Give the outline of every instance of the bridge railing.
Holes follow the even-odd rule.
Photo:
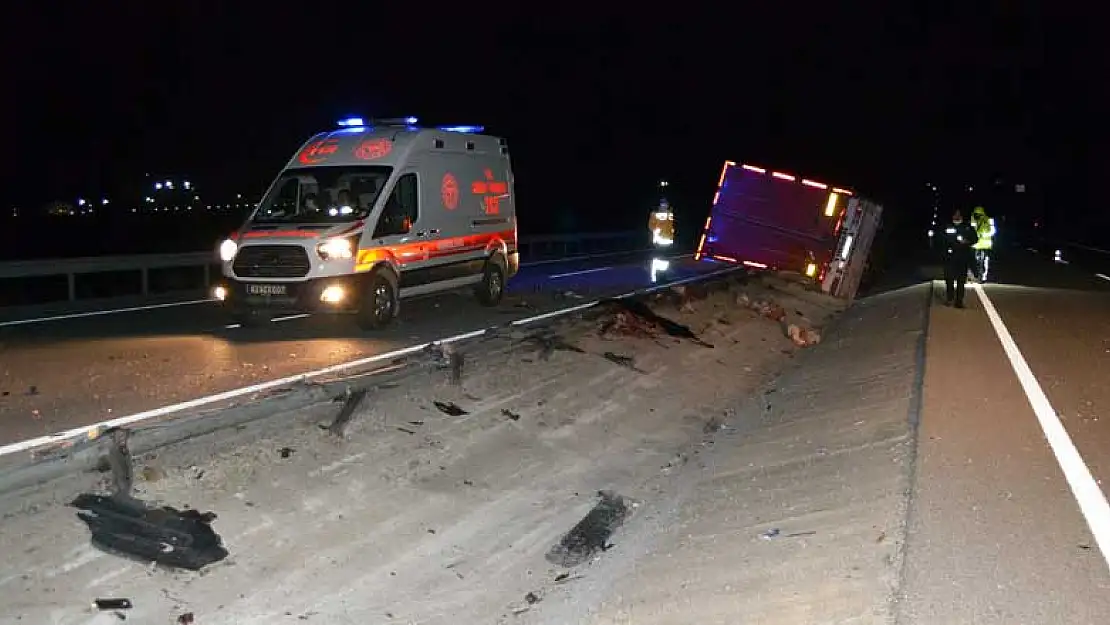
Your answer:
[[[0,262],[0,308],[107,299],[120,297],[141,298],[174,293],[206,290],[220,275],[220,264],[216,250],[192,253],[89,257]],[[519,245],[522,261],[529,262],[630,251],[645,247],[648,242],[648,236],[642,231],[569,234],[520,237]]]

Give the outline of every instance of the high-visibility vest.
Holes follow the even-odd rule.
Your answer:
[[[975,225],[978,236],[978,241],[972,247],[977,250],[988,250],[992,249],[993,237],[996,231],[994,219],[984,216],[977,220]]]

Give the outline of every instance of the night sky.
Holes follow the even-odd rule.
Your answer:
[[[467,11],[445,12],[436,4],[394,3],[394,11],[377,2],[260,4],[200,2],[118,3],[41,3],[8,12],[4,38],[8,111],[4,121],[18,149],[5,150],[6,201],[34,205],[98,188],[121,189],[146,172],[188,174],[214,192],[261,193],[300,142],[346,115],[382,116],[418,115],[426,123],[477,123],[508,139],[513,158],[521,220],[533,230],[639,228],[661,178],[670,179],[677,208],[705,215],[721,163],[726,158],[764,165],[855,189],[908,211],[926,181],[954,184],[998,178],[1027,183],[1080,210],[1103,210],[1096,194],[1105,176],[1106,47],[1093,16],[1074,15],[1066,32],[1034,2],[838,3],[731,3],[727,9],[688,11],[683,3],[629,4],[626,10],[585,11],[583,5],[548,13],[466,2]]]

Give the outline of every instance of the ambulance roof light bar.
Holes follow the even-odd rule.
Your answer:
[[[413,126],[419,123],[419,119],[414,116],[409,116],[396,118],[374,119],[369,120],[369,124],[365,118],[352,116],[342,119],[338,121],[338,126],[342,128],[364,128],[375,123],[386,126]]]
[[[439,126],[437,129],[442,131],[469,134],[478,134],[484,132],[484,126],[478,125],[450,125],[448,126]]]

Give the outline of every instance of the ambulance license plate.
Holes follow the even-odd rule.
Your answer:
[[[287,290],[287,285],[283,284],[248,284],[246,287],[247,293],[251,295],[272,296],[282,296],[286,294]]]

